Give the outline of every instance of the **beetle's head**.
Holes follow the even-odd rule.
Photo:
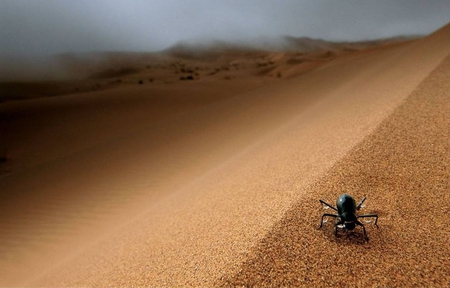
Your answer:
[[[355,226],[355,222],[351,221],[353,222],[348,222],[344,223],[346,229],[349,230],[354,230],[356,225]]]

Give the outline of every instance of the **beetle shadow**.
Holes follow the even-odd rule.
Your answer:
[[[351,244],[357,244],[359,245],[368,243],[364,236],[363,229],[359,227],[355,228],[355,230],[351,231],[344,229],[338,229],[338,232],[336,236],[335,233],[335,229],[334,225],[327,225],[327,227],[322,227],[323,234],[332,242],[346,244],[344,243]]]
[[[342,231],[338,231],[338,235],[336,236],[335,237],[336,241],[345,241],[350,244],[350,243],[355,244],[365,244],[368,242],[364,236],[362,229],[360,230],[362,231],[354,231],[356,230],[350,231],[346,230]]]

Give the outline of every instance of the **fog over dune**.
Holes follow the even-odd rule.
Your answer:
[[[246,42],[252,40],[283,36],[308,37],[337,41],[354,41],[389,37],[399,35],[407,35],[428,34],[449,22],[450,1],[442,0],[420,1],[421,0],[343,1],[315,1],[311,0],[293,1],[247,0],[214,1],[196,0],[186,1],[174,0],[158,1],[154,0],[148,1],[141,0],[129,1],[120,0],[110,1],[101,0],[93,1],[82,0],[78,1],[4,0],[0,2],[0,54],[4,56],[43,55],[71,52],[110,51],[152,51],[164,49],[182,41],[205,41],[218,40],[232,42]]]

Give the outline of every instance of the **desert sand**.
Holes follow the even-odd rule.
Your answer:
[[[332,46],[326,50],[274,52],[239,49],[195,51],[178,48],[158,54],[106,54],[93,64],[100,55],[84,55],[75,61],[67,55],[61,56],[70,70],[64,79],[2,83],[0,167],[0,286],[333,286],[450,286],[450,229],[448,223],[450,204],[450,30],[448,25],[428,36],[417,40],[354,48]],[[363,241],[361,230],[335,237],[332,222],[317,230],[323,210],[318,199],[334,203],[341,193],[349,193],[357,199],[367,196],[366,213],[379,213],[378,228],[366,223],[369,241]]]

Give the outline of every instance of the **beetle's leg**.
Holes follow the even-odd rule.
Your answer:
[[[319,200],[321,204],[322,202],[322,204],[327,206],[332,209],[336,211],[338,211],[337,208],[336,208],[331,205],[320,199]]]
[[[323,223],[324,216],[325,217],[327,216],[336,218],[339,216],[334,214],[324,213],[326,214],[323,214],[321,219],[321,223],[319,227],[319,229],[322,227]]]
[[[367,218],[372,217],[376,218],[374,225],[378,228],[377,222],[378,220],[378,215],[376,214],[367,214],[363,215],[357,216],[357,218]]]
[[[367,235],[365,227],[362,223],[357,220],[354,222],[358,225],[362,226],[363,230],[363,231],[364,236],[367,242],[369,239]]]
[[[338,230],[338,226],[344,224],[344,220],[340,219],[335,225],[335,236],[337,236],[338,232],[337,232]]]
[[[366,199],[366,197],[363,197],[363,198],[358,204],[356,208],[356,210],[360,210],[361,207],[363,203]]]

